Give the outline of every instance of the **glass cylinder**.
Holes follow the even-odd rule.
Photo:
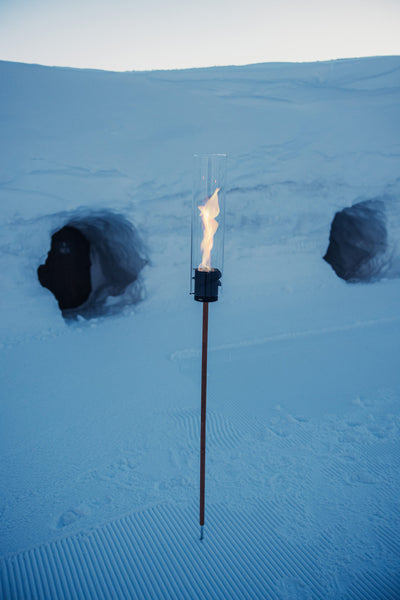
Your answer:
[[[224,244],[225,203],[226,189],[226,166],[227,158],[225,154],[211,154],[207,155],[193,155],[193,196],[191,230],[191,279],[190,294],[195,293],[195,275],[219,271],[221,276],[223,272]]]

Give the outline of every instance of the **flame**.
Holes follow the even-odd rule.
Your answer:
[[[201,241],[202,261],[198,268],[201,271],[212,271],[211,262],[211,252],[213,245],[213,238],[219,226],[219,224],[216,219],[220,212],[218,200],[218,193],[221,189],[216,187],[216,189],[210,198],[209,197],[203,206],[199,206],[200,216],[202,220],[202,224],[204,233],[202,243]]]

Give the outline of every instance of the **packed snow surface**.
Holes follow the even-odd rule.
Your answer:
[[[55,68],[0,62],[0,227],[1,327],[0,596],[7,598],[162,598],[395,599],[400,597],[400,330],[398,261],[400,182],[400,56],[301,64],[271,64],[165,72],[115,73]],[[147,261],[134,288],[108,299],[101,317],[64,319],[52,294],[38,283],[36,268],[45,261],[52,233],[69,222],[92,223],[99,217],[133,225]],[[201,307],[189,294],[190,230],[193,153],[228,153],[225,256],[220,300],[210,306],[205,540],[198,541]],[[385,276],[370,284],[345,284],[324,260],[333,215],[347,206],[369,199],[385,201],[389,212]],[[106,242],[121,245],[118,229]]]

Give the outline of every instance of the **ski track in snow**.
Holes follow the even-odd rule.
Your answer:
[[[293,340],[298,339],[329,334],[339,332],[351,331],[355,329],[359,329],[387,324],[400,322],[400,317],[393,317],[364,321],[356,322],[346,325],[332,327],[328,327],[315,330],[309,330],[296,332],[292,331],[258,339],[245,340],[241,342],[209,347],[209,352],[223,352],[231,350],[237,350],[243,348],[249,348],[279,341]],[[196,349],[188,349],[176,351],[170,355],[170,360],[177,361],[195,358],[201,355],[200,351],[197,347]]]

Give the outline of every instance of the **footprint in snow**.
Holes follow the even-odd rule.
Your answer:
[[[360,471],[353,473],[347,478],[347,482],[351,484],[372,484],[372,485],[377,483],[376,479],[367,471]]]
[[[76,508],[72,508],[61,515],[58,521],[57,526],[59,528],[63,528],[70,525],[74,523],[86,514],[81,510]]]
[[[281,579],[278,585],[277,591],[279,600],[306,600],[307,596],[307,592],[305,584],[299,579],[292,577],[286,576]]]

